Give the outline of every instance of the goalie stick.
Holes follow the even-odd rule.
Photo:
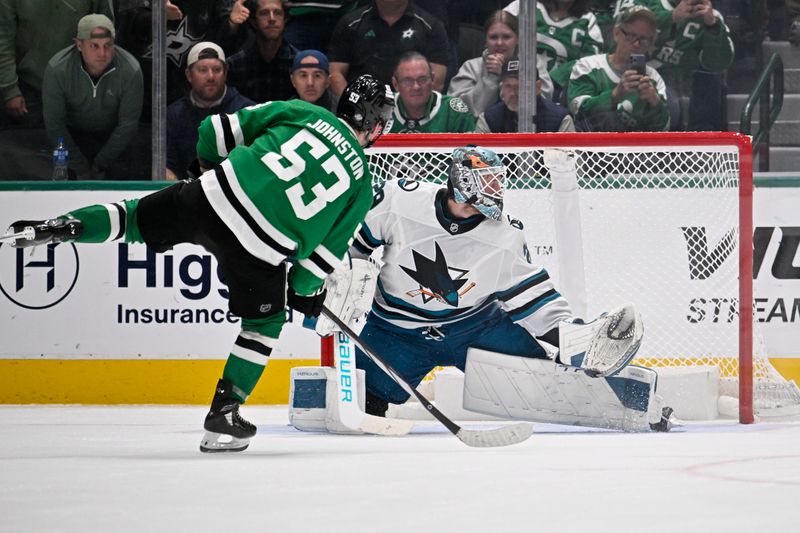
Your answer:
[[[409,384],[379,355],[367,346],[364,341],[333,313],[327,307],[323,306],[322,313],[335,323],[337,327],[351,339],[372,360],[407,392],[417,398],[427,411],[464,443],[473,447],[489,447],[504,446],[519,443],[529,438],[533,432],[533,424],[525,423],[516,423],[496,428],[481,430],[472,430],[461,427],[438,410],[428,399]]]
[[[352,348],[352,344],[344,333],[335,330],[333,334],[334,357],[337,383],[337,398],[340,421],[348,428],[370,434],[393,436],[400,436],[408,434],[413,427],[414,422],[410,420],[404,420],[375,416],[364,412],[359,408],[358,388],[355,364],[355,352]]]

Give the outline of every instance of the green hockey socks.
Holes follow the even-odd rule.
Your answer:
[[[242,329],[233,346],[223,372],[223,378],[233,384],[233,395],[241,402],[246,401],[258,382],[268,362],[269,357],[276,343],[286,319],[286,311],[282,311],[264,318],[254,319],[242,319]]]
[[[129,243],[142,243],[143,239],[138,226],[137,217],[138,199],[106,204],[96,204],[70,212],[61,219],[75,218],[83,222],[83,234],[74,242],[93,243],[99,243],[122,239]]]

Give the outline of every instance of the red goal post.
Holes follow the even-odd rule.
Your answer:
[[[721,377],[738,380],[738,417],[743,424],[754,422],[754,352],[752,250],[753,214],[752,154],[750,137],[730,132],[670,133],[427,134],[384,135],[367,153],[374,181],[416,179],[445,183],[450,154],[455,147],[474,144],[491,148],[501,156],[508,169],[506,212],[523,221],[533,262],[546,267],[579,316],[590,319],[625,299],[639,305],[645,324],[645,336],[638,363],[650,366],[718,365]],[[322,364],[332,364],[331,346],[323,343]],[[770,365],[764,353],[760,365]],[[766,370],[770,380],[778,372]]]

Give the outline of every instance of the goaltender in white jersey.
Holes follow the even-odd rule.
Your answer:
[[[655,371],[626,368],[642,341],[642,321],[631,303],[586,324],[574,317],[566,299],[559,293],[543,267],[532,264],[521,222],[502,212],[506,170],[498,155],[485,148],[469,146],[453,150],[447,187],[410,180],[391,181],[375,189],[374,203],[349,250],[355,262],[383,249],[373,302],[360,337],[414,388],[436,366],[454,366],[465,372],[464,408],[505,417],[632,430],[648,430],[662,419],[661,408],[654,403]],[[355,363],[365,371],[366,414],[384,416],[390,403],[404,403],[410,394],[358,348]],[[475,402],[469,397],[474,391],[483,391]]]
[[[539,337],[556,327],[560,321],[573,318],[567,302],[556,290],[545,269],[532,264],[520,222],[502,214],[500,220],[487,219],[479,213],[466,218],[453,217],[447,205],[448,190],[440,186],[416,181],[399,180],[387,183],[377,194],[377,198],[350,251],[355,257],[368,255],[385,244],[378,286],[372,310],[377,317],[402,328],[433,328],[470,318],[497,305],[534,337]]]

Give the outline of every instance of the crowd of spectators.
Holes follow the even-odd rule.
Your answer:
[[[273,100],[302,99],[333,111],[346,83],[367,72],[393,87],[397,105],[388,129],[392,133],[425,132],[516,132],[520,68],[533,59],[519,56],[519,0],[318,0],[312,2],[276,0],[166,0],[167,180],[197,176],[194,148],[197,125],[207,116]],[[800,0],[784,0],[783,19],[777,25],[766,18],[769,0],[541,0],[536,3],[536,131],[646,131],[727,129],[724,100],[729,73],[754,58],[763,38],[784,39],[800,47]],[[0,89],[4,103],[0,117],[0,154],[5,162],[1,180],[48,179],[52,171],[51,151],[61,137],[68,150],[71,179],[150,179],[152,91],[152,2],[148,0],[3,0],[0,4]],[[480,32],[483,51],[475,57],[458,57],[466,36]],[[744,72],[752,84],[760,66],[760,58]]]

